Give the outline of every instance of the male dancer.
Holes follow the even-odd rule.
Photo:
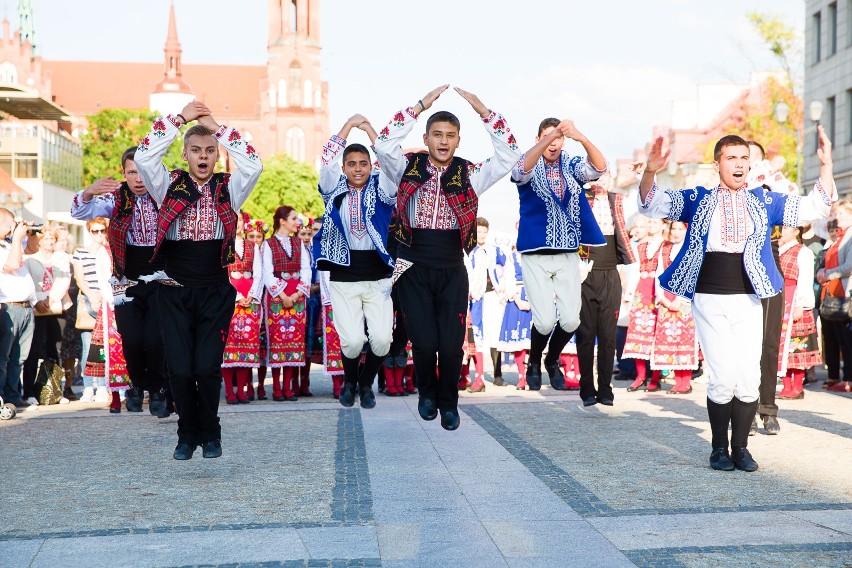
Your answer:
[[[192,101],[177,115],[157,119],[137,150],[136,163],[143,182],[160,207],[154,258],[161,247],[166,257],[164,271],[157,273],[156,279],[162,284],[157,291],[161,328],[170,383],[178,414],[178,444],[174,453],[174,459],[190,460],[198,444],[203,445],[203,458],[221,457],[221,430],[218,417],[222,357],[237,294],[229,280],[227,266],[235,260],[234,245],[238,212],[253,188],[262,170],[262,164],[253,147],[247,144],[236,130],[216,123],[209,110],[202,102]],[[180,126],[197,119],[200,123],[186,130],[182,156],[188,162],[188,171],[177,169],[170,173],[162,163],[162,158],[178,134]],[[213,172],[219,156],[219,141],[239,168],[232,174]]]
[[[581,245],[600,246],[606,243],[584,195],[583,185],[601,176],[608,169],[604,156],[575,126],[573,121],[548,118],[540,123],[535,145],[524,154],[513,170],[512,180],[518,187],[520,210],[517,249],[521,254],[524,283],[532,309],[533,323],[527,370],[527,384],[531,390],[540,390],[542,381],[541,364],[543,351],[547,345],[548,354],[544,361],[552,389],[566,390],[565,377],[559,365],[561,353],[580,323],[581,304],[579,258],[577,252]],[[572,156],[561,150],[566,136],[582,144],[588,156]],[[554,296],[559,317],[554,310]]]
[[[449,86],[443,85],[433,90],[411,107],[396,113],[389,125],[382,130],[375,144],[376,153],[382,169],[394,183],[398,184],[396,237],[400,242],[394,274],[396,278],[405,325],[412,343],[415,370],[420,396],[418,410],[423,420],[434,420],[440,411],[442,428],[455,431],[459,425],[457,384],[460,374],[469,288],[463,256],[465,250],[470,251],[476,242],[475,219],[479,196],[508,172],[518,159],[517,145],[503,117],[487,108],[474,94],[455,88],[485,123],[495,149],[494,157],[478,165],[454,156],[459,143],[460,124],[457,116],[442,110],[429,117],[423,139],[429,151],[404,155],[400,143],[413,128],[419,114],[428,109]]]
[[[372,386],[373,379],[389,350],[393,333],[393,306],[390,296],[393,261],[387,249],[389,227],[397,192],[396,185],[380,171],[373,172],[369,151],[361,144],[345,145],[352,128],[362,129],[374,143],[378,135],[363,115],[354,115],[323,147],[319,189],[326,206],[320,231],[313,237],[317,269],[329,271],[329,285],[335,325],[340,339],[345,382],[338,401],[345,407],[353,407],[356,387],[362,408],[373,408],[376,404]],[[358,369],[362,350],[368,339],[369,344],[363,368]]]
[[[654,174],[666,165],[669,152],[663,153],[661,136],[653,142],[640,184],[639,202],[642,215],[689,223],[687,239],[678,256],[659,279],[662,288],[692,301],[696,329],[710,375],[707,405],[712,434],[710,464],[713,469],[755,471],[758,465],[747,450],[748,433],[758,407],[763,321],[763,313],[760,300],[778,294],[783,284],[783,279],[771,257],[770,237],[772,225],[796,226],[827,216],[837,196],[832,174],[831,143],[820,126],[817,153],[821,164],[820,177],[811,193],[804,197],[769,194],[761,187],[746,189],[745,184],[749,166],[749,147],[744,139],[731,135],[721,138],[714,147],[714,166],[720,177],[720,184],[712,189],[658,190]],[[732,427],[729,453],[728,424]]]
[[[616,349],[616,335],[622,296],[621,277],[617,269],[617,265],[628,265],[635,262],[634,250],[630,243],[624,220],[622,196],[608,191],[611,183],[611,177],[608,172],[592,183],[587,196],[595,218],[607,243],[602,247],[584,248],[581,255],[592,267],[582,284],[581,293],[582,300],[579,326],[577,330],[577,347],[580,370],[580,397],[585,407],[597,403],[610,406],[615,402],[611,384],[613,365]],[[594,383],[595,347],[597,343],[597,390]]]
[[[135,163],[136,146],[125,151],[122,157],[122,169],[126,181],[118,182],[110,178],[99,179],[86,189],[77,193],[72,201],[71,214],[75,219],[86,220],[101,216],[110,218],[108,236],[113,262],[115,317],[132,386],[126,393],[127,411],[141,413],[144,389],[150,392],[149,412],[160,418],[169,416],[172,412],[166,402],[167,384],[164,349],[160,328],[156,296],[157,284],[140,280],[141,275],[149,275],[164,268],[163,259],[151,260],[156,240],[158,208],[143,182]]]

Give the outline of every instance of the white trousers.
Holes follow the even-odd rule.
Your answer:
[[[581,292],[581,284],[579,270],[579,257],[577,253],[562,253],[553,255],[524,254],[521,258],[524,284],[528,300],[531,304],[533,324],[540,333],[549,335],[557,323],[557,316],[554,307],[554,299],[558,315],[559,325],[567,332],[574,332],[580,324]]]
[[[388,278],[376,281],[346,282],[329,282],[329,289],[333,311],[334,324],[340,338],[342,354],[351,359],[359,358],[365,343],[369,341],[372,352],[378,356],[385,356],[388,352],[392,341],[393,327],[393,305],[389,293],[392,280]]]
[[[710,374],[707,393],[709,399],[718,404],[726,404],[735,397],[747,403],[756,401],[759,397],[761,371],[760,366],[763,338],[763,312],[760,299],[751,294],[721,295],[696,293],[693,302],[693,315],[699,341],[704,357],[704,362]]]
[[[501,303],[497,294],[494,290],[484,293],[483,300],[483,313],[482,318],[485,349],[496,348],[498,344],[505,308],[505,303]],[[481,350],[478,345],[476,350]]]

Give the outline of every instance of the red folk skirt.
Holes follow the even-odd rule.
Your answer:
[[[89,353],[85,366],[84,375],[92,377],[105,377],[108,391],[119,391],[132,387],[126,365],[120,333],[118,331],[113,306],[104,300],[99,311],[93,331]]]
[[[654,343],[652,350],[650,366],[654,370],[693,370],[698,367],[699,355],[697,336],[691,310],[691,304],[685,302],[681,304],[681,310],[671,311],[663,306],[659,306],[656,323]],[[667,292],[666,297],[670,300],[674,300],[675,296]]]
[[[632,303],[629,317],[629,321],[625,344],[622,357],[627,358],[650,360],[653,348],[657,318],[657,310],[655,305],[654,286],[655,276],[640,278]]]
[[[779,353],[779,377],[787,374],[788,369],[806,370],[821,364],[822,360],[820,348],[813,311],[809,309],[803,310],[803,317],[797,321],[792,321],[792,309],[796,286],[785,283],[784,294],[785,304]]]
[[[305,362],[305,346],[306,304],[304,296],[292,308],[285,308],[281,302],[274,298],[267,292],[265,296],[267,330],[267,366],[274,368],[293,366],[303,366]],[[296,293],[299,279],[290,279],[287,284],[283,294],[290,295]]]
[[[247,307],[236,304],[229,329],[228,340],[225,347],[222,366],[229,367],[257,368],[263,364],[261,356],[261,332],[264,322],[263,309],[261,303],[254,303]]]

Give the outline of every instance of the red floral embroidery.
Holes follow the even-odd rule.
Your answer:
[[[402,112],[397,112],[394,117],[393,120],[395,126],[400,126],[404,123],[405,119],[405,118]]]
[[[154,122],[153,127],[153,134],[159,138],[162,138],[165,134],[166,130],[166,126],[164,120],[159,119]]]
[[[246,153],[250,158],[255,159],[257,158],[256,150],[251,145],[247,144],[245,148],[246,152]]]
[[[234,130],[232,130],[229,136],[228,141],[231,142],[238,141],[242,138],[241,137],[238,131]]]
[[[379,134],[379,138],[384,139],[386,139],[389,135],[389,129],[386,125],[380,132]]]

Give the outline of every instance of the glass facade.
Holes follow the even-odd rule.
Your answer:
[[[13,178],[37,178],[60,187],[75,190],[82,186],[82,148],[80,143],[63,133],[53,131],[38,125],[22,125],[0,124],[0,168],[5,169]]]

